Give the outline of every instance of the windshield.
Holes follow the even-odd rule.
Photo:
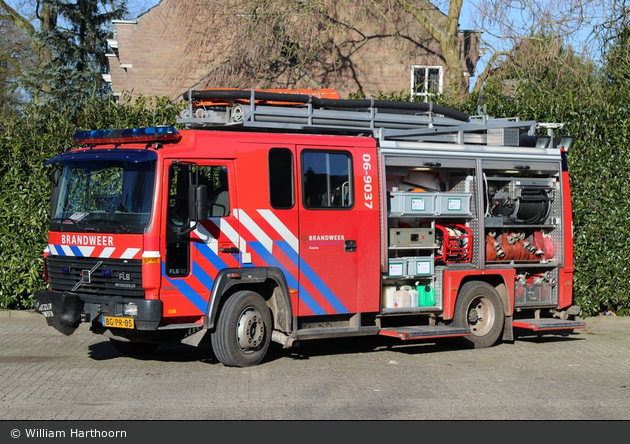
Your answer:
[[[144,151],[131,156],[127,153],[116,156],[111,151],[106,153],[94,154],[65,156],[61,155],[53,159],[49,163],[57,162],[58,174],[53,174],[53,188],[51,208],[51,223],[62,231],[139,232],[150,222],[155,172],[155,153]]]

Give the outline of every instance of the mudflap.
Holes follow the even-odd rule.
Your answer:
[[[48,290],[39,290],[34,295],[34,310],[42,315],[46,318],[48,325],[53,327],[60,332],[68,336],[72,334],[81,323],[81,314],[83,306],[83,302],[78,296],[59,292],[55,292]]]

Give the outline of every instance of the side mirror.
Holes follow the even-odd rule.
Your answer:
[[[57,187],[59,182],[60,175],[60,171],[58,168],[54,168],[54,166],[51,172],[51,183],[53,187]]]
[[[202,222],[207,220],[208,210],[208,197],[207,188],[205,185],[189,186],[189,215],[191,222]]]

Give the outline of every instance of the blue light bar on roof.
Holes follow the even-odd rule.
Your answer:
[[[158,127],[135,128],[123,129],[111,129],[103,130],[81,131],[76,132],[73,138],[73,142],[77,144],[86,144],[90,145],[103,144],[138,143],[148,143],[152,142],[171,143],[176,143],[181,139],[181,135],[178,130],[171,126],[162,126]]]

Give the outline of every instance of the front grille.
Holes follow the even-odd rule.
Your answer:
[[[66,256],[48,256],[46,262],[51,288],[56,291],[67,291],[93,295],[135,297],[144,297],[145,293],[142,287],[142,263],[140,259],[107,259]]]

